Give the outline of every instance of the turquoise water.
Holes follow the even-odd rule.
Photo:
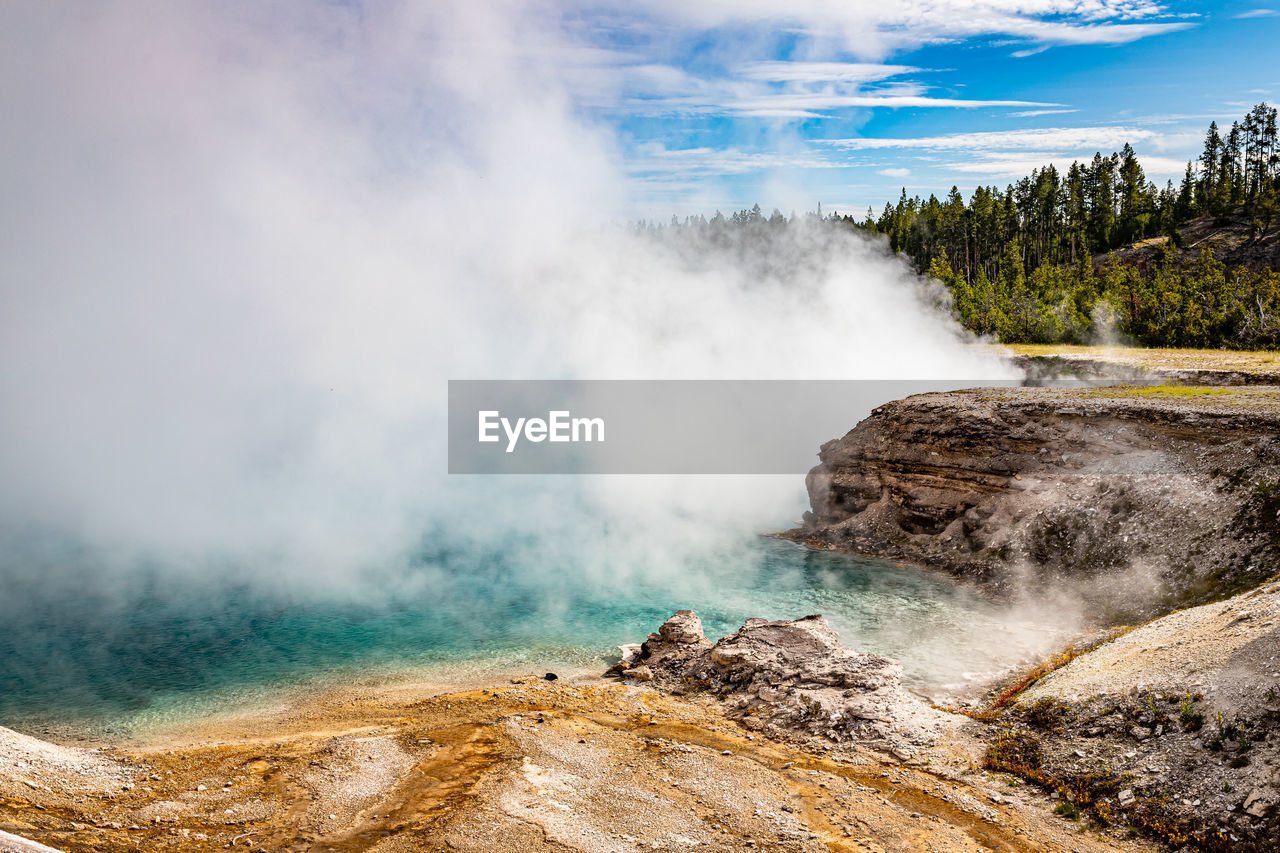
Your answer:
[[[712,638],[734,631],[747,617],[792,618],[819,612],[827,616],[848,647],[879,652],[902,660],[909,684],[952,689],[1015,665],[1061,641],[1062,632],[1048,629],[1043,614],[1023,613],[985,599],[946,578],[913,568],[812,551],[778,540],[744,541],[731,569],[715,564],[640,583],[536,578],[498,559],[477,560],[442,586],[436,574],[414,592],[354,605],[338,598],[266,596],[253,586],[204,584],[198,593],[154,581],[105,600],[100,593],[63,588],[55,595],[24,598],[22,608],[7,610],[0,645],[0,724],[37,731],[70,726],[120,733],[261,699],[284,685],[319,684],[407,673],[454,682],[486,673],[602,670],[620,643],[640,641],[677,608],[695,608]]]

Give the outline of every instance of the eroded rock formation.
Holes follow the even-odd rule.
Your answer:
[[[1006,589],[1047,578],[1089,579],[1078,587],[1102,606],[1127,606],[1143,611],[1258,582],[1280,570],[1280,393],[1274,388],[1190,389],[1076,389],[1018,388],[921,395],[882,406],[845,436],[824,444],[807,483],[812,508],[801,527],[782,535],[816,548],[839,549],[936,566]]]
[[[841,647],[837,633],[820,614],[782,622],[750,618],[738,631],[712,644],[703,634],[699,618],[690,610],[678,611],[644,642],[635,661],[614,671],[678,692],[710,692],[724,699],[729,713],[753,728],[821,736],[838,741],[857,739],[907,750],[931,742],[945,718],[900,687],[902,669],[898,662],[875,654],[862,653]]]

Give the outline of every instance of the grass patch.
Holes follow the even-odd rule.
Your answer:
[[[1048,731],[1053,731],[1059,729],[1070,714],[1070,707],[1054,698],[1047,697],[1034,702],[1023,711],[1023,717],[1028,724],[1037,729]]]
[[[1055,813],[1071,820],[1078,820],[1082,812],[1075,804],[1068,800],[1064,799],[1053,809]]]
[[[994,742],[989,746],[983,762],[984,769],[1008,772],[1012,772],[1024,778],[1040,770],[1043,763],[1043,755],[1039,738],[1022,732],[1009,730],[999,733]]]
[[[1116,389],[1121,393],[1132,396],[1175,397],[1174,398],[1230,395],[1236,392],[1230,389],[1217,387],[1170,385],[1156,385],[1143,387]]]
[[[1203,714],[1195,709],[1193,703],[1194,699],[1189,690],[1181,703],[1179,716],[1185,729],[1189,731],[1198,731],[1203,725],[1204,720]]]

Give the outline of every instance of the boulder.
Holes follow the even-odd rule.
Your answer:
[[[1245,813],[1253,817],[1264,817],[1271,805],[1271,803],[1266,792],[1260,789],[1254,789],[1246,799],[1243,806]]]
[[[631,668],[625,672],[625,676],[641,682],[650,680],[654,677],[652,671],[646,665],[638,665]]]
[[[633,662],[638,658],[641,648],[641,644],[635,643],[622,644],[617,647],[621,656],[621,660],[629,664]]]
[[[751,727],[844,740],[856,739],[900,744],[904,735],[913,743],[926,742],[942,716],[901,688],[902,666],[889,658],[843,648],[837,633],[820,614],[779,621],[749,618],[738,631],[712,644],[704,636],[699,618],[690,610],[675,614],[643,643],[635,666],[622,674],[633,678],[640,667],[655,685],[679,693],[706,691],[724,698],[729,713]]]
[[[659,628],[659,634],[664,641],[679,644],[698,644],[706,641],[703,630],[701,621],[693,610],[679,610]]]

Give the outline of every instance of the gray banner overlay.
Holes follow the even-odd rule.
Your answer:
[[[449,385],[449,474],[802,474],[816,464],[820,444],[844,435],[879,405],[914,394],[977,387],[1012,387],[1023,383],[1015,381],[904,380],[686,380],[450,380]]]

